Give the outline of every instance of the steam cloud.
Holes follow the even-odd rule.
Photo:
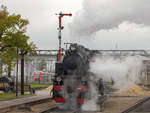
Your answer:
[[[142,60],[139,58],[135,56],[134,57],[132,56],[126,57],[122,59],[115,59],[111,57],[108,57],[104,56],[102,57],[96,57],[94,62],[91,62],[90,67],[90,71],[94,73],[97,77],[102,78],[103,78],[104,81],[109,81],[114,80],[115,85],[114,83],[115,88],[119,89],[120,90],[126,90],[130,88],[133,83],[135,83],[139,82],[139,76],[140,78],[143,65],[142,67]]]
[[[92,98],[83,104],[82,109],[84,111],[88,110],[91,111],[96,111],[102,109],[99,107],[101,106],[97,104],[97,100],[99,99],[99,95],[100,95],[96,89],[96,87],[94,83],[96,83],[96,81],[94,80],[102,78],[103,80],[104,81],[111,82],[113,79],[114,83],[114,87],[119,90],[121,91],[125,91],[132,87],[132,85],[139,82],[139,77],[141,77],[141,74],[143,65],[142,60],[140,57],[136,56],[132,56],[118,57],[118,58],[111,56],[106,55],[102,56],[98,55],[93,58],[93,59],[90,63],[90,72],[94,73],[95,76],[92,76],[95,78],[92,78],[90,77],[91,82],[89,83],[90,85],[91,92]]]
[[[100,30],[106,30],[114,28],[119,26],[121,23],[126,22],[139,24],[148,25],[149,27],[150,23],[150,16],[148,13],[149,10],[150,12],[150,0],[93,0],[84,0],[83,3],[82,9],[76,13],[75,17],[72,23],[70,23],[71,34],[74,36],[88,36],[93,34]]]
[[[96,81],[96,77],[92,76],[90,76],[89,88],[90,90],[91,95],[91,99],[87,100],[88,101],[84,103],[81,108],[83,111],[100,111],[100,105],[97,104],[99,98],[98,97],[99,93],[98,95],[98,90],[96,88],[96,83],[95,85]]]

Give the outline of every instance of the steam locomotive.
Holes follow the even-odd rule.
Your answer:
[[[91,83],[93,83],[94,74],[90,73],[89,70],[89,63],[92,58],[94,54],[88,49],[80,45],[76,44],[71,44],[69,49],[66,50],[64,57],[61,63],[56,63],[55,70],[55,76],[53,80],[53,97],[56,103],[60,103],[63,104],[69,108],[72,108],[73,106],[72,104],[80,105],[85,104],[83,103],[90,99],[92,95],[91,94],[92,89],[91,88]],[[99,91],[101,96],[102,95],[104,94],[104,88],[102,82],[101,82],[97,88]],[[94,82],[95,86],[97,86],[97,83]]]

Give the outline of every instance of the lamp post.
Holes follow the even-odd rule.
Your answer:
[[[23,51],[21,50],[20,49],[21,61],[21,95],[24,95],[24,55],[25,55]]]

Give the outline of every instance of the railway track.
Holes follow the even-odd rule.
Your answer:
[[[45,110],[41,112],[38,113],[98,113],[98,111],[82,111],[79,109],[73,111],[69,110],[71,111],[67,110],[61,110],[57,107],[55,105],[55,107]]]
[[[150,105],[150,95],[149,97],[145,97],[145,98],[140,100],[134,105],[130,107],[122,112],[120,113],[134,113],[141,112],[139,113],[143,112],[141,113],[146,113],[150,112],[150,109],[148,109]],[[147,108],[145,107],[148,106]],[[144,104],[145,104],[145,105],[144,106]]]
[[[34,99],[33,97],[33,101],[31,97],[28,99],[28,97],[20,99],[15,99],[10,101],[6,101],[2,102],[5,104],[1,104],[0,113],[4,113],[8,112],[9,113],[9,112],[21,110],[22,111],[32,111],[32,107],[44,104],[45,103],[49,103],[47,102],[51,103],[52,102],[50,98],[42,98],[38,100],[39,99]],[[29,100],[30,98],[30,102]]]
[[[51,108],[50,108],[39,113],[81,113],[79,112],[80,110],[71,111],[65,110],[61,110],[57,107],[56,106]]]
[[[54,110],[59,109],[55,106],[54,106],[51,108],[47,109],[40,112],[38,113],[49,113]]]

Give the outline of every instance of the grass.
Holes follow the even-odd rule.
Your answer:
[[[30,94],[26,94],[22,95],[20,93],[17,98],[16,95],[15,93],[0,93],[0,100],[2,100],[13,99],[27,96],[33,96]]]
[[[47,87],[52,84],[48,83],[50,84],[42,84],[44,83],[39,84],[35,83],[37,84],[34,83],[29,84],[31,87],[32,88],[45,87]]]

